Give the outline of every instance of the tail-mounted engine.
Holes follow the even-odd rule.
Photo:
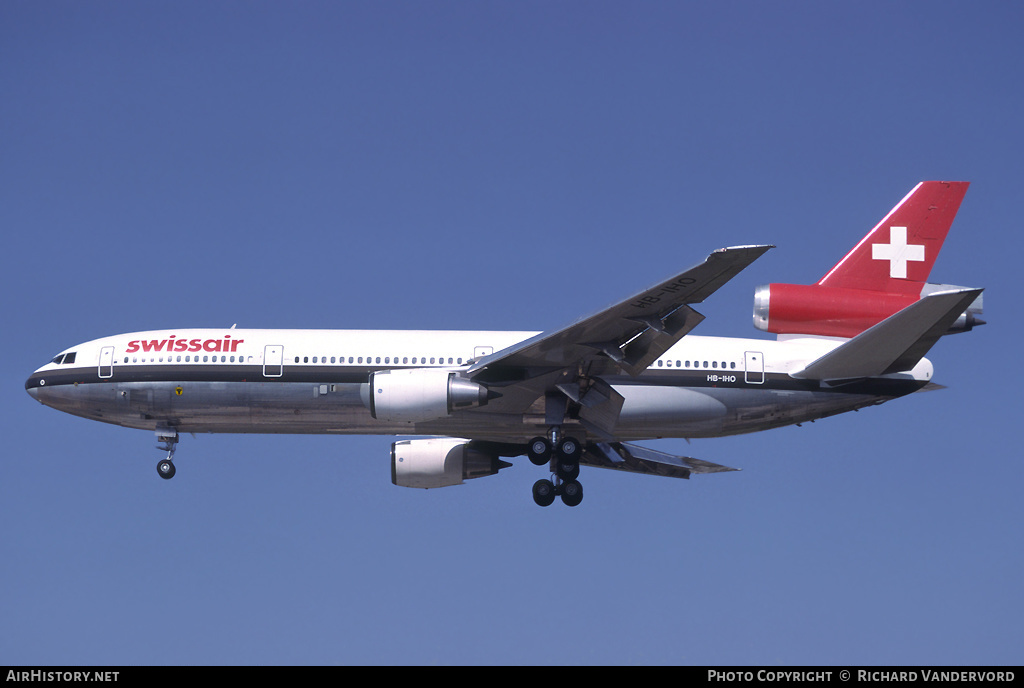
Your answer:
[[[468,441],[454,438],[431,438],[394,442],[391,449],[392,483],[399,486],[428,489],[462,484],[464,480],[494,475],[501,469],[513,465],[501,460],[495,455],[473,448]]]
[[[771,284],[758,287],[755,291],[753,313],[754,324],[757,329],[778,334],[804,334],[850,338],[855,336],[915,302],[922,296],[941,290],[960,288],[947,285],[926,284],[920,295],[893,293],[816,285]],[[964,332],[985,322],[975,315],[982,312],[982,304],[980,296],[945,334]]]
[[[459,377],[451,371],[436,369],[409,369],[405,370],[386,370],[373,373],[363,391],[363,402],[369,409],[373,418],[388,422],[421,422],[446,417],[455,411],[485,405],[491,396],[484,385]]]

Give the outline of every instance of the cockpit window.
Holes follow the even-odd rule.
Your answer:
[[[51,363],[56,364],[61,364],[64,354],[59,354],[61,355],[58,355],[52,359]]]
[[[75,362],[76,356],[76,352],[70,352],[68,353],[60,354],[53,358],[51,362],[55,364],[71,364]]]

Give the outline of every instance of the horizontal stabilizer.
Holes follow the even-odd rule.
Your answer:
[[[740,470],[688,457],[674,455],[635,445],[616,442],[609,443],[598,442],[589,443],[579,463],[585,465],[636,473],[688,479],[692,473],[700,474],[736,471]]]
[[[932,382],[930,382],[923,387],[917,391],[917,393],[939,391],[946,389],[948,387]]]
[[[825,380],[850,379],[878,376],[912,369],[966,309],[981,293],[982,289],[963,289],[933,293],[912,304],[848,341],[797,372],[791,374],[793,378]]]

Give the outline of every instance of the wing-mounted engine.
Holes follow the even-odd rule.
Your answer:
[[[455,411],[484,405],[492,396],[483,385],[460,377],[454,372],[437,369],[409,369],[405,370],[384,370],[373,373],[363,391],[363,402],[369,409],[373,418],[388,422],[417,422],[445,418]]]
[[[816,285],[773,284],[759,286],[755,291],[753,313],[754,324],[757,329],[777,334],[801,334],[852,338],[917,301],[922,297],[934,292],[962,288],[945,285],[925,284],[920,294],[893,293]],[[980,295],[949,329],[946,334],[968,331],[985,322],[976,316],[983,311]]]
[[[465,480],[494,475],[501,469],[513,465],[499,459],[496,455],[476,448],[467,440],[451,438],[431,438],[394,442],[391,449],[392,483],[399,486],[428,489],[462,484]]]

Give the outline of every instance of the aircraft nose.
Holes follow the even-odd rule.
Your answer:
[[[28,394],[38,401],[39,397],[40,380],[36,374],[34,374],[28,378],[25,383],[25,388]]]
[[[44,404],[48,401],[52,391],[52,386],[47,374],[41,370],[37,370],[26,380],[25,385],[26,392],[34,399]]]

